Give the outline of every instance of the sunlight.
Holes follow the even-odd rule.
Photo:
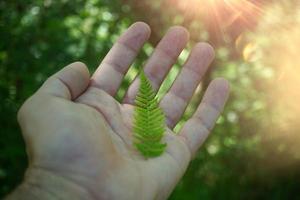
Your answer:
[[[271,116],[274,123],[272,127],[267,127],[268,137],[273,138],[266,147],[272,149],[278,148],[279,151],[284,152],[284,160],[279,158],[278,163],[273,163],[274,167],[292,164],[294,158],[300,159],[300,141],[299,130],[300,108],[299,104],[300,100],[300,89],[299,91],[300,81],[299,77],[300,71],[300,53],[299,49],[300,43],[300,10],[292,4],[286,4],[283,6],[279,3],[267,8],[266,13],[258,26],[257,31],[251,34],[249,43],[244,44],[243,54],[245,61],[254,62],[253,68],[261,66],[261,72],[265,69],[270,69],[274,75],[270,80],[270,86],[263,82],[255,83],[266,89],[265,90],[269,105],[274,111]]]
[[[197,20],[202,21],[215,30],[216,34],[222,37],[225,37],[228,28],[233,26],[238,29],[242,29],[249,28],[255,25],[258,18],[262,16],[264,7],[261,5],[257,5],[247,0],[168,0],[170,4],[178,9],[186,18],[190,18],[193,20]]]

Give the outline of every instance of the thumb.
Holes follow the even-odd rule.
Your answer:
[[[89,72],[85,64],[84,64],[80,62],[74,62],[65,67],[47,79],[46,81],[38,91],[38,93],[47,93],[51,95],[60,97],[71,100],[75,99],[81,94],[85,91],[89,84],[90,76]]]

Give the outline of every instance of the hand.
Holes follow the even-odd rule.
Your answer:
[[[128,89],[122,104],[118,103],[114,98],[124,76],[140,49],[150,34],[150,29],[146,24],[139,22],[132,25],[118,40],[103,60],[96,72],[90,77],[88,70],[83,63],[77,62],[70,64],[49,78],[37,92],[23,104],[18,114],[18,118],[27,147],[29,159],[29,165],[24,182],[20,187],[20,191],[29,188],[33,196],[42,199],[40,196],[67,199],[166,199],[172,191],[184,173],[192,157],[208,135],[220,113],[228,96],[229,88],[227,81],[220,78],[213,80],[210,84],[199,107],[193,116],[185,124],[179,134],[174,134],[172,130],[180,118],[207,68],[215,56],[212,47],[204,43],[196,44],[177,78],[168,92],[161,100],[160,105],[166,115],[168,127],[164,139],[167,144],[167,151],[159,157],[148,159],[143,158],[134,148],[132,144],[132,122],[133,104],[140,80],[135,79]],[[144,68],[156,91],[188,41],[188,33],[183,27],[171,27],[156,48]],[[17,195],[17,190],[11,196]]]

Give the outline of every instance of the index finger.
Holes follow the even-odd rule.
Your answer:
[[[140,49],[150,36],[150,29],[148,25],[142,22],[136,22],[128,28],[126,32],[122,34],[102,61],[100,65],[97,69],[93,75],[91,79],[91,86],[96,87],[103,90],[112,96],[115,95],[121,83],[124,76],[137,55]]]

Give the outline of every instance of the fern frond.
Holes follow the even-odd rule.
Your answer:
[[[164,151],[166,147],[166,143],[161,143],[165,130],[165,117],[161,109],[158,104],[158,99],[157,101],[156,95],[152,87],[150,82],[146,76],[143,70],[141,70],[140,75],[140,84],[138,93],[135,100],[136,105],[134,113],[134,123],[133,127],[134,137],[135,141],[134,142],[135,147],[139,150],[142,155],[147,158],[150,157],[155,157],[161,155]]]

